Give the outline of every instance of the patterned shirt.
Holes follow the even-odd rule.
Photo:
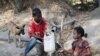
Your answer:
[[[89,47],[89,43],[85,40],[82,39],[78,41],[74,41],[72,44],[72,47],[74,56],[88,56],[83,54],[87,53],[87,48],[91,48]]]

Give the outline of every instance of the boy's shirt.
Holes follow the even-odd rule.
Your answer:
[[[91,48],[89,47],[89,43],[85,40],[82,39],[81,41],[75,41],[72,43],[72,47],[74,56],[87,56],[83,54],[87,53],[87,48]]]
[[[29,22],[28,27],[28,35],[31,36],[33,35],[31,34],[34,34],[42,38],[44,37],[44,33],[46,29],[46,21],[44,19],[40,22],[42,23],[37,24],[34,20],[35,19],[31,19]]]

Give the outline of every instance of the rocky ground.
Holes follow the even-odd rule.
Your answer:
[[[88,38],[85,38],[89,41],[91,48],[92,51],[93,49],[92,53],[93,51],[93,56],[100,56],[100,50],[99,52],[100,48],[100,43],[99,45],[100,39],[100,8],[98,8],[92,12],[90,12],[88,17],[87,18],[89,19],[81,19],[80,22],[84,28],[86,32],[87,34],[88,32]],[[21,21],[24,21],[19,23],[17,22],[19,26],[19,24],[26,24],[27,26],[27,22],[31,17],[31,12],[29,8],[28,10],[27,10],[24,12],[22,12],[16,15],[13,14],[13,10],[9,10],[5,12],[0,14],[0,38],[7,38],[8,37],[7,32],[8,31],[5,31],[1,30],[6,28],[2,26],[4,26],[4,25],[8,23],[12,20],[14,21],[16,22],[16,21]],[[20,48],[16,48],[13,42],[11,43],[10,44],[4,41],[0,41],[0,56],[20,56],[21,52],[22,54],[23,52],[25,48],[26,47]],[[70,44],[72,41],[71,42],[72,38],[71,36],[68,40],[69,41],[65,43],[64,48],[66,49],[70,48],[67,46],[70,46]],[[35,47],[30,53],[29,56],[34,53],[32,52],[35,50],[35,52],[37,52],[38,54],[38,51],[36,51]],[[27,38],[27,32],[26,35],[22,36],[22,38]],[[27,28],[28,27],[24,28],[27,29]],[[36,55],[34,56],[38,55],[35,53]],[[60,18],[62,18],[61,16]],[[15,21],[15,19],[17,20]]]

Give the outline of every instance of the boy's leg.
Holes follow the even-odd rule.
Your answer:
[[[32,38],[27,44],[25,49],[24,56],[28,55],[26,54],[29,53],[31,49],[35,46],[37,42],[36,38]]]

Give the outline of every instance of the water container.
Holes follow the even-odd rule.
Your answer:
[[[54,32],[47,32],[44,36],[44,51],[48,53],[53,53],[55,50],[55,37]]]

